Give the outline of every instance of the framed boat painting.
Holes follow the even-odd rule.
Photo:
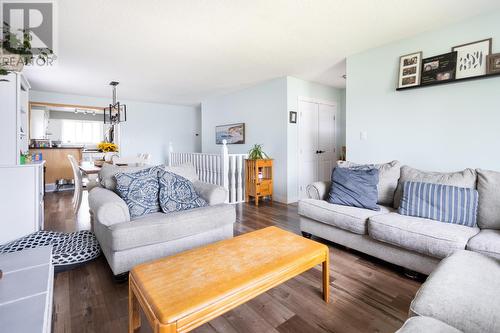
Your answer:
[[[226,140],[227,144],[245,144],[245,123],[238,123],[236,124],[232,124],[216,126],[216,144],[223,144],[223,140]]]

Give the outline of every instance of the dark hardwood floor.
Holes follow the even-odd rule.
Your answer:
[[[273,332],[287,333],[364,332],[393,332],[399,328],[407,317],[410,302],[421,284],[417,281],[406,278],[401,269],[359,253],[316,238],[330,246],[331,304],[325,304],[321,297],[321,276],[320,267],[310,270],[196,329],[196,333]],[[127,332],[128,317],[127,306],[127,283],[118,284],[114,282],[105,258],[101,257],[86,265],[70,271],[60,273],[55,276],[53,323],[53,332]],[[299,233],[297,207],[292,205],[262,203],[257,209],[254,205],[242,204],[237,206],[237,222],[235,226],[235,235],[272,225]],[[46,194],[46,229],[67,232],[90,228],[87,199],[85,195],[78,218],[73,217],[71,205],[72,191]],[[140,332],[152,332],[144,318]]]

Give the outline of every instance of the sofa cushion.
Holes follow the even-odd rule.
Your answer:
[[[354,207],[364,208],[377,211],[381,210],[377,204],[377,195],[378,173],[378,169],[360,169],[340,168],[338,167],[333,169],[331,178],[332,182],[328,198],[329,203]]]
[[[199,196],[194,187],[192,182],[181,176],[171,172],[165,171],[161,171],[159,175],[159,201],[161,209],[164,213],[168,213],[182,211],[207,206],[207,202],[201,197]]]
[[[105,228],[99,234],[99,241],[105,244],[100,244],[114,251],[119,251],[137,247],[169,241],[181,238],[219,228],[227,224],[231,224],[235,222],[235,206],[227,204],[222,204],[218,205],[202,207],[185,211],[177,212],[166,214],[160,212],[151,214],[137,219],[133,221],[106,226],[99,224],[99,228]]]
[[[500,261],[471,251],[457,251],[451,256],[443,260],[427,279],[418,292],[410,307],[410,312],[416,315],[432,317],[465,332],[476,333],[487,333],[500,332]]]
[[[401,166],[400,162],[395,160],[391,162],[379,164],[372,164],[373,167],[379,170],[378,195],[378,205],[385,205],[389,206],[393,205],[394,196],[398,183],[400,176],[400,172]],[[361,165],[352,162],[346,161],[340,161],[336,164],[340,167],[346,167],[359,166]]]
[[[500,260],[500,230],[487,229],[483,229],[476,235],[470,239],[467,245],[467,249],[472,251],[481,253],[495,258]]]
[[[420,316],[416,316],[408,319],[403,325],[396,333],[461,333],[463,332],[438,320],[430,317]]]
[[[392,213],[370,217],[368,224],[368,234],[374,239],[426,255],[438,258],[443,258],[451,254],[457,250],[465,249],[468,240],[480,231],[477,227],[473,228],[454,224],[442,223],[427,219],[415,217],[404,216],[397,213]]]
[[[175,166],[168,166],[164,165],[162,166],[165,171],[174,173],[183,177],[194,183],[194,182],[199,180],[196,169],[191,163],[186,163]]]
[[[448,185],[469,188],[476,188],[476,172],[472,169],[466,169],[462,171],[449,173],[432,172],[428,172],[415,169],[408,166],[403,166],[401,169],[401,175],[394,197],[394,203],[393,201],[394,208],[398,208],[399,206],[402,195],[404,182],[410,181]]]
[[[442,222],[457,224],[472,227],[476,226],[478,198],[478,192],[474,189],[446,185],[426,183],[408,181],[403,183],[403,194],[398,213],[404,215],[426,218]]]
[[[126,203],[129,209],[131,219],[133,219],[152,213],[160,211],[159,198],[159,189],[158,172],[161,170],[157,167],[152,167],[150,168],[130,173],[119,173],[115,174],[117,184],[116,187],[116,192]]]
[[[385,214],[394,210],[393,209],[385,206],[380,206],[380,211],[375,211],[361,208],[345,206],[341,205],[331,204],[323,200],[307,199],[299,200],[298,210],[298,214],[320,222],[345,230],[358,234],[367,234],[367,228],[366,223],[369,217],[381,214]]]
[[[210,205],[214,205],[224,203],[228,197],[228,191],[223,187],[218,185],[207,183],[200,181],[194,181],[193,184],[195,191]]]
[[[478,211],[478,224],[480,228],[500,229],[500,172],[477,169],[477,189],[480,197]]]
[[[100,185],[109,190],[114,191],[116,190],[116,180],[115,175],[118,173],[130,173],[138,171],[149,168],[151,166],[120,166],[107,163],[104,163],[98,175]]]

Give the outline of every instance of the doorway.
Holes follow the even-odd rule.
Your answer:
[[[308,99],[299,99],[298,118],[299,162],[299,199],[307,198],[306,188],[308,184],[318,181],[326,181],[330,180],[331,172],[335,164],[337,155],[335,138],[336,118],[336,103],[332,102],[325,102]]]

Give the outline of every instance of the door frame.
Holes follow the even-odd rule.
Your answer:
[[[335,156],[338,156],[337,147],[337,125],[338,107],[338,103],[334,101],[321,99],[313,98],[302,96],[298,96],[297,101],[297,110],[298,114],[297,119],[297,149],[300,149],[301,140],[300,142],[302,128],[302,124],[300,114],[300,102],[307,102],[328,105],[334,107],[334,142]],[[297,188],[298,200],[300,200],[300,195],[301,191],[300,186],[300,182],[302,171],[302,164],[300,161],[300,151],[297,155],[297,163],[298,167],[297,171],[297,180],[296,178]]]

